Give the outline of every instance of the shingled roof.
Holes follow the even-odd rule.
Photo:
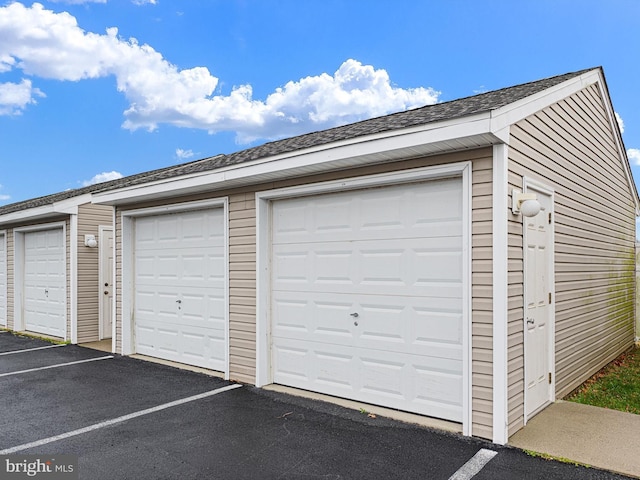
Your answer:
[[[335,142],[447,120],[455,119],[497,109],[527,97],[593,70],[591,68],[467,97],[374,118],[346,125],[275,141],[226,155],[219,155],[175,166],[167,167],[85,187],[62,192],[0,207],[0,216],[13,212],[50,204],[87,193],[96,193],[196,173],[209,171],[269,157],[329,144]]]

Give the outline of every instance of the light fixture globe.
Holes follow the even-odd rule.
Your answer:
[[[530,199],[523,201],[520,207],[521,214],[525,217],[533,217],[537,215],[541,210],[541,206],[540,202],[536,199]]]
[[[97,241],[95,237],[95,235],[85,235],[84,241],[84,245],[87,247],[92,248],[96,248],[97,246]]]

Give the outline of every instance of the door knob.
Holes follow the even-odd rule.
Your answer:
[[[356,312],[352,313],[349,315],[355,318],[359,317],[359,314]]]
[[[529,318],[527,320],[527,324],[533,324],[536,322],[533,319]]]
[[[104,293],[106,295],[110,294],[109,293],[109,292],[105,290]]]

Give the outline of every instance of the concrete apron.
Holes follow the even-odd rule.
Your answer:
[[[526,426],[511,437],[508,444],[523,449],[543,453],[588,465],[640,478],[640,415],[605,409],[571,402],[558,401],[545,409],[529,421]]]

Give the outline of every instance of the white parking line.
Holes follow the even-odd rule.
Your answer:
[[[457,471],[448,480],[468,480],[470,479],[482,470],[482,469],[498,452],[486,449],[481,449]]]
[[[0,374],[0,377],[4,377],[8,376],[37,371],[49,369],[78,364],[107,359],[111,359],[115,357],[111,356],[103,356],[105,357],[100,357],[83,360],[71,362],[40,367],[18,371]]]
[[[239,383],[230,385],[189,397],[167,403],[102,422],[93,425],[36,441],[6,449],[0,451],[0,455],[6,455],[47,444],[79,435],[95,430],[103,428],[166,409],[205,398],[234,389],[242,387]]]
[[[27,349],[13,351],[5,352],[0,353],[0,356],[8,355],[26,352],[51,348],[67,346],[64,344],[54,344],[56,345],[52,345]]]

